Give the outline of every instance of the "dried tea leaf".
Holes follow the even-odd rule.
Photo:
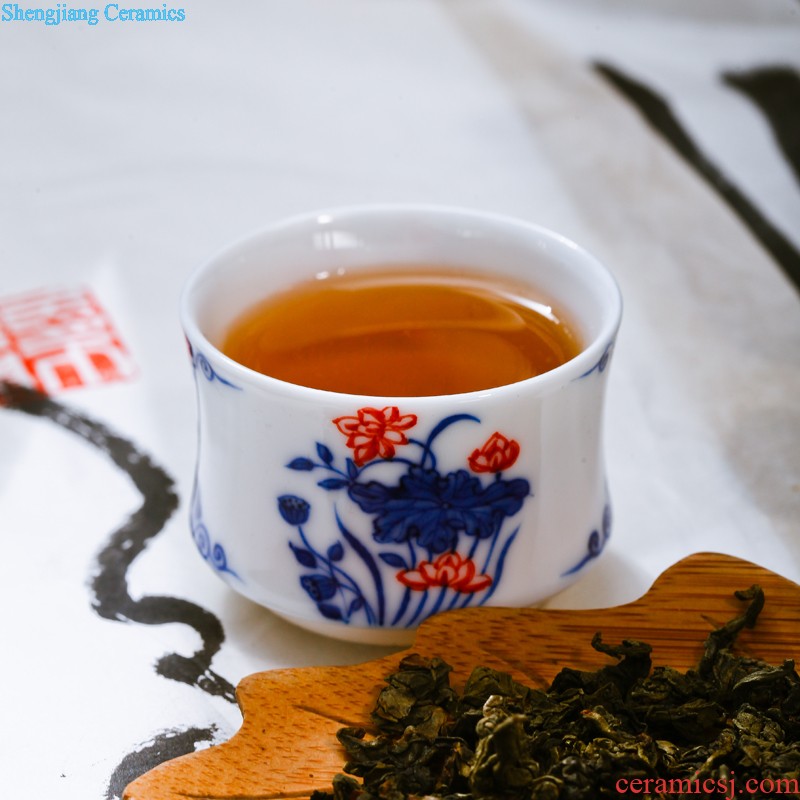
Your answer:
[[[349,756],[343,774],[335,778],[330,792],[316,792],[312,800],[553,800],[616,797],[628,789],[642,797],[690,797],[705,793],[734,795],[746,785],[762,787],[749,798],[800,796],[800,680],[791,659],[778,666],[733,653],[732,648],[740,631],[753,627],[764,604],[763,590],[756,586],[734,595],[748,604],[742,613],[709,635],[697,667],[684,673],[664,665],[652,668],[650,644],[629,640],[610,646],[596,633],[592,647],[616,661],[593,672],[564,668],[546,691],[526,687],[508,675],[480,665],[473,670],[460,697],[449,686],[450,667],[439,658],[404,657],[397,672],[389,677],[371,717],[379,733],[369,740],[362,729],[344,728],[338,735]]]
[[[410,725],[428,730],[430,734],[434,733],[457,698],[449,683],[449,673],[453,669],[440,658],[425,659],[414,653],[402,659],[398,671],[387,678],[387,686],[380,693],[372,715],[372,721],[382,732],[400,734]]]

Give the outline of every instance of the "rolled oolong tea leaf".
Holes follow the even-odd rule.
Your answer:
[[[389,676],[386,681],[388,685],[381,692],[371,716],[374,724],[385,734],[401,734],[410,725],[414,726],[419,732],[434,735],[449,716],[456,701],[456,694],[449,684],[449,673],[453,669],[440,658],[428,659],[413,654],[403,659],[397,672]]]
[[[524,686],[507,674],[482,666],[475,667],[459,697],[449,685],[450,668],[443,660],[412,655],[403,659],[381,693],[371,719],[378,733],[369,739],[363,729],[345,728],[337,734],[348,755],[343,774],[335,777],[331,791],[314,793],[313,800],[402,800],[431,797],[446,800],[560,800],[623,796],[625,788],[636,786],[639,797],[697,797],[713,785],[715,794],[731,797],[748,787],[748,798],[800,796],[800,679],[791,660],[775,666],[731,651],[741,630],[754,627],[765,600],[762,589],[755,586],[734,596],[747,604],[743,613],[709,634],[697,666],[684,673],[667,666],[651,667],[651,645],[629,639],[615,646],[604,643],[599,633],[592,640],[593,648],[616,661],[593,672],[563,668],[546,692]]]

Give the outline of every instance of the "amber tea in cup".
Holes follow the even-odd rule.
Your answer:
[[[506,385],[540,375],[574,358],[582,349],[572,327],[559,311],[537,297],[537,292],[527,285],[498,282],[497,277],[435,268],[423,269],[377,268],[353,273],[325,273],[260,302],[236,319],[228,330],[221,348],[230,358],[258,372],[298,385],[343,393],[409,397],[457,394]]]

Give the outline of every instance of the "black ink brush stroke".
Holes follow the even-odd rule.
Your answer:
[[[774,66],[738,72],[728,72],[723,75],[723,81],[729,86],[742,93],[756,105],[767,118],[777,144],[793,171],[796,180],[800,183],[800,73],[789,67]]]
[[[142,496],[142,504],[112,535],[98,555],[90,584],[93,594],[93,610],[104,619],[150,625],[181,623],[195,629],[202,641],[202,647],[189,657],[174,653],[163,656],[156,664],[156,672],[165,678],[196,686],[205,692],[235,703],[234,686],[209,668],[224,639],[224,632],[220,621],[214,614],[189,601],[169,596],[145,596],[135,600],[130,596],[127,579],[128,569],[154,536],[159,533],[178,505],[172,478],[129,441],[113,433],[105,426],[61,404],[44,394],[18,385],[0,382],[0,408],[6,408],[51,421],[96,447],[130,478]]]
[[[697,146],[664,99],[652,89],[626,75],[618,69],[606,63],[598,62],[593,66],[610,84],[632,103],[654,130],[693,168],[703,177],[747,227],[753,235],[771,255],[799,291],[800,289],[800,253],[792,244],[725,175]]]
[[[114,800],[121,797],[126,787],[129,783],[165,761],[184,755],[195,752],[198,744],[212,741],[216,730],[215,725],[207,728],[192,727],[185,730],[168,730],[158,735],[151,741],[124,757],[112,774],[104,800]]]

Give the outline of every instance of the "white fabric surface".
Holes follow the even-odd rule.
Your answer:
[[[294,212],[370,201],[420,201],[470,206],[529,219],[561,231],[597,253],[617,275],[626,305],[607,398],[606,448],[615,523],[607,553],[577,585],[549,602],[550,607],[604,607],[636,599],[666,567],[693,551],[716,551],[740,556],[800,581],[800,306],[797,289],[731,208],[644,122],[640,114],[592,66],[596,60],[613,65],[660,92],[697,143],[796,249],[800,249],[800,189],[763,116],[745,97],[720,83],[721,72],[778,65],[800,71],[800,5],[790,0],[557,2],[549,0],[278,0],[189,1],[181,23],[0,23],[0,300],[37,289],[89,286],[117,328],[138,370],[132,379],[59,392],[52,397],[131,441],[174,479],[180,506],[127,573],[132,598],[164,594],[193,601],[221,619],[226,638],[211,667],[233,685],[250,672],[276,667],[363,661],[386,651],[329,641],[295,629],[229,591],[198,556],[188,532],[188,505],[195,449],[194,386],[176,310],[181,288],[193,268],[230,241]],[[191,654],[200,644],[188,626],[125,624],[96,615],[89,586],[98,552],[140,500],[127,478],[87,443],[43,419],[0,407],[0,519],[5,567],[0,596],[5,645],[0,656],[3,716],[0,761],[9,797],[113,798],[110,776],[124,758],[164,731],[214,726],[214,742],[237,730],[240,714],[232,702],[155,674],[154,663],[166,653]]]

